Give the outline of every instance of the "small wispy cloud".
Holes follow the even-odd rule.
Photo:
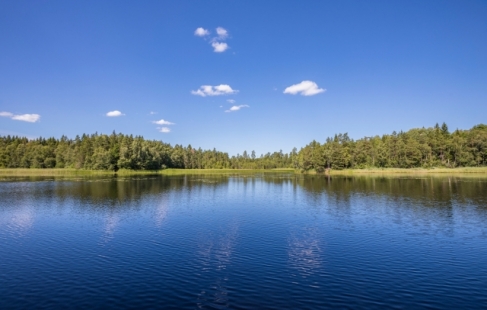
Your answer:
[[[198,95],[203,97],[208,96],[214,96],[223,95],[234,94],[238,92],[238,90],[236,90],[232,89],[229,85],[225,84],[221,84],[216,86],[206,85],[202,85],[199,89],[195,91],[190,92],[194,95]]]
[[[218,36],[213,38],[211,41],[212,42],[211,44],[214,49],[214,52],[219,53],[225,52],[229,47],[230,46],[226,43],[220,41],[225,41],[228,37],[229,35],[227,30],[222,27],[216,27],[216,32]]]
[[[164,133],[168,133],[172,130],[170,128],[166,127],[158,127],[157,130],[158,128],[159,132]]]
[[[39,121],[41,116],[38,114],[21,114],[17,115],[10,112],[0,112],[0,116],[3,117],[8,117],[12,119],[12,120],[16,120],[34,123],[38,121]]]
[[[165,133],[169,133],[171,130],[170,128],[166,127],[165,126],[168,126],[176,124],[174,123],[163,119],[159,119],[161,120],[153,121],[151,122],[158,125],[165,125],[163,126],[165,127],[156,127],[159,132]]]
[[[294,95],[296,94],[300,94],[304,96],[310,96],[318,94],[326,91],[326,89],[319,88],[317,84],[313,81],[305,80],[300,83],[296,84],[293,85],[286,88],[283,93],[286,94],[290,94]]]
[[[157,112],[152,111],[148,114],[152,115],[157,114]]]
[[[115,111],[110,111],[106,113],[106,116],[109,117],[117,117],[125,115],[126,114],[124,114],[121,112],[117,110],[113,110]]]
[[[227,43],[221,42],[213,42],[212,45],[213,49],[214,47],[214,52],[220,53],[226,51],[229,47]]]
[[[233,99],[229,99],[226,101],[232,104],[234,104],[236,101]]]
[[[203,37],[208,35],[211,33],[208,30],[201,27],[200,27],[195,30],[194,35],[197,36]]]
[[[5,117],[12,117],[13,115],[13,113],[7,112],[0,112],[0,116]]]
[[[167,121],[163,119],[157,121],[153,121],[153,123],[160,125],[173,125],[174,123]]]
[[[226,40],[228,36],[228,31],[222,27],[218,27],[217,26],[216,31],[218,35],[218,38],[216,39],[222,40]]]
[[[209,42],[213,48],[215,53],[220,53],[224,52],[230,48],[228,44],[224,42],[229,36],[228,32],[225,28],[221,27],[217,27],[216,32],[217,36],[213,37]],[[204,38],[206,41],[206,37],[210,35],[210,31],[201,27],[200,27],[195,30],[194,35],[200,37]]]
[[[246,105],[236,105],[238,106],[233,106],[228,110],[224,111],[227,112],[233,112],[238,111],[243,108],[247,108],[250,106]]]
[[[13,115],[11,118],[14,120],[24,121],[28,122],[32,122],[32,123],[36,122],[40,119],[40,115],[36,114],[24,114],[20,115]]]

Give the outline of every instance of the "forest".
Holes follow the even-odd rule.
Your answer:
[[[443,124],[428,128],[419,128],[371,137],[366,137],[356,140],[351,139],[347,133],[329,137],[322,143],[313,141],[299,150],[295,148],[289,153],[278,152],[256,155],[255,151],[230,156],[224,152],[179,145],[172,145],[156,140],[146,140],[140,136],[125,135],[120,133],[83,135],[70,139],[63,135],[60,139],[52,138],[39,138],[31,140],[24,137],[10,136],[0,136],[0,168],[69,168],[93,170],[111,170],[116,171],[120,169],[141,170],[159,170],[169,168],[192,169],[258,169],[291,168],[303,171],[314,170],[319,173],[327,169],[370,168],[393,168],[472,167],[487,166],[487,125],[479,124],[468,130],[457,130],[450,132],[447,125]]]

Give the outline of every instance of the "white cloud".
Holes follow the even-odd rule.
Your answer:
[[[221,41],[225,41],[229,36],[229,34],[227,30],[222,27],[217,27],[216,30],[217,36],[214,37],[210,40],[209,41],[214,49],[214,52],[219,53],[225,52],[226,50],[230,48],[228,44]],[[200,27],[195,30],[194,34],[195,36],[204,37],[205,37],[211,34],[210,33],[207,29]]]
[[[237,106],[233,106],[228,110],[224,111],[227,112],[232,112],[240,110],[242,108],[247,108],[250,106],[246,105],[239,105]]]
[[[158,121],[153,121],[153,123],[160,125],[173,125],[174,123],[167,121],[163,119],[162,119]]]
[[[236,101],[233,99],[229,99],[226,101],[232,104],[234,104]]]
[[[150,111],[152,112],[148,113],[151,115],[157,114],[157,112]]]
[[[16,120],[30,122],[34,123],[35,122],[39,121],[41,116],[38,114],[30,114],[14,115],[13,113],[9,112],[0,112],[0,116],[3,117],[8,117],[12,119],[12,120]]]
[[[224,95],[233,94],[238,92],[238,90],[233,90],[229,85],[225,84],[223,84],[216,86],[206,85],[202,85],[199,89],[195,91],[190,92],[194,95],[198,95],[203,97],[208,96],[213,96]]]
[[[165,133],[169,133],[171,131],[170,128],[166,127],[162,127],[158,128],[159,130],[159,132]]]
[[[292,94],[294,95],[299,93],[300,94],[304,96],[310,96],[318,94],[326,91],[326,89],[319,88],[317,84],[313,81],[305,80],[298,84],[295,84],[286,88],[283,93],[286,94]]]
[[[0,112],[0,116],[5,117],[12,117],[13,115],[12,113],[8,112]]]
[[[217,27],[216,30],[216,31],[218,35],[218,39],[221,40],[225,40],[228,36],[228,31],[225,29],[221,27]]]
[[[40,119],[40,115],[36,114],[25,114],[21,115],[13,115],[12,118],[14,120],[18,120],[22,121],[31,122],[33,123],[38,121]]]
[[[229,47],[227,43],[221,42],[213,42],[212,45],[213,49],[214,47],[214,52],[220,53],[226,51]]]
[[[107,117],[116,117],[124,115],[125,114],[121,114],[123,113],[117,110],[113,110],[115,111],[111,111],[107,113],[106,114]]]
[[[195,30],[194,35],[202,37],[210,34],[210,32],[208,30],[201,27],[200,27]]]

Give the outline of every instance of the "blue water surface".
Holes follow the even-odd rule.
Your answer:
[[[117,308],[237,309],[402,308],[474,309],[487,308],[487,178],[434,177],[412,178],[303,176],[287,174],[248,175],[51,178],[4,178],[0,183],[0,309],[56,308]]]

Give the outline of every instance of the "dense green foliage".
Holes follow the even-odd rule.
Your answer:
[[[264,155],[257,159],[254,152],[249,156],[245,151],[243,155],[231,157],[226,153],[213,150],[192,149],[191,145],[185,147],[178,145],[173,146],[159,141],[145,140],[141,137],[136,137],[113,133],[109,135],[99,134],[77,136],[73,141],[64,136],[60,139],[51,138],[47,139],[39,138],[34,140],[18,137],[0,137],[0,167],[7,168],[65,168],[111,170],[125,169],[140,170],[156,170],[168,168],[185,168],[189,169],[198,168],[202,169],[243,168],[263,169],[290,166],[290,162],[287,154],[277,153]]]
[[[186,147],[179,145],[172,146],[161,141],[145,140],[141,137],[113,133],[109,135],[102,134],[84,135],[71,140],[64,136],[60,139],[50,138],[39,138],[31,141],[26,138],[6,136],[0,137],[0,168],[66,168],[112,170],[124,169],[143,170],[157,170],[166,168],[247,169],[297,168],[305,171],[313,169],[320,173],[326,169],[364,168],[465,167],[487,166],[487,125],[478,125],[469,130],[456,130],[451,134],[446,124],[431,128],[412,129],[407,132],[393,133],[389,135],[366,137],[355,141],[349,138],[347,134],[339,134],[327,139],[323,144],[313,141],[298,152],[296,148],[288,154],[281,152],[268,153],[257,157],[254,151],[231,157],[226,153],[213,150],[194,149],[190,144]]]
[[[339,134],[332,138],[328,138],[324,144],[313,141],[302,149],[299,153],[298,167],[304,170],[314,169],[319,172],[329,168],[335,169],[356,168],[367,168],[376,167],[380,168],[453,167],[474,167],[487,165],[487,125],[478,125],[469,130],[456,130],[452,133],[449,132],[447,125],[443,123],[441,127],[437,125],[433,128],[412,129],[407,132],[393,133],[389,135],[362,138],[356,141],[351,140],[347,134]]]

